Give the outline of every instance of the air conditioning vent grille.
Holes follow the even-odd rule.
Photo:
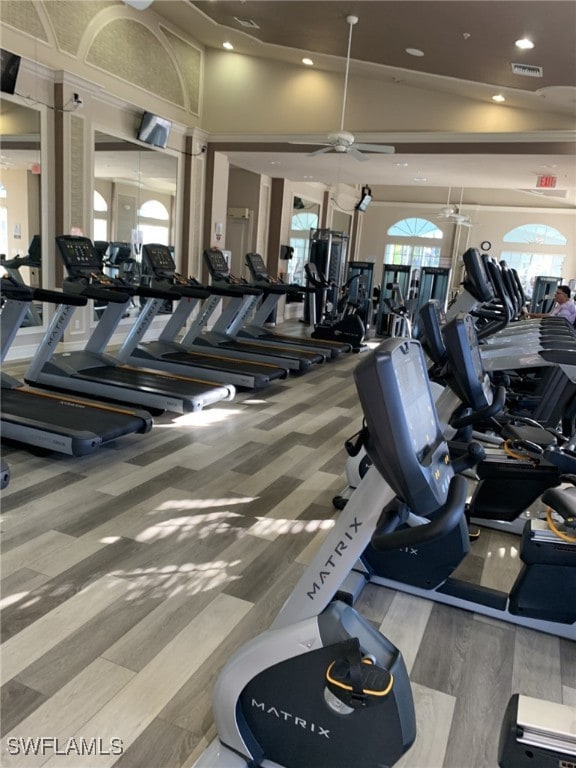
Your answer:
[[[532,77],[543,77],[543,68],[539,66],[534,65],[520,64],[516,63],[512,63],[511,65],[513,73],[518,75]]]
[[[254,21],[252,19],[246,18],[234,17],[235,21],[241,26],[246,28],[255,29],[260,29],[259,25]]]

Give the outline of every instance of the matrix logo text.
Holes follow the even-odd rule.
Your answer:
[[[48,756],[52,755],[75,756],[105,756],[110,755],[117,756],[123,754],[124,749],[122,740],[118,738],[105,739],[99,738],[92,738],[88,739],[83,737],[71,738],[65,740],[53,737],[44,736],[40,737],[9,737],[6,742],[9,755],[16,755],[29,756],[33,755]]]

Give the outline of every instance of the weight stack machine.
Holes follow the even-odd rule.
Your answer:
[[[331,303],[335,310],[339,296],[339,291],[343,281],[344,267],[346,263],[349,237],[347,233],[333,231],[329,229],[310,229],[310,242],[309,261],[317,267],[318,272],[322,274],[333,287],[327,291],[325,300],[323,290],[317,290],[315,298],[316,304],[316,317],[319,322],[324,314],[323,300]],[[305,322],[311,324],[310,309],[306,304],[304,316]],[[306,285],[310,287],[309,280]]]

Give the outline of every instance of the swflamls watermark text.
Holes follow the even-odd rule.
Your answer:
[[[10,755],[30,756],[34,755],[47,756],[51,755],[76,756],[105,756],[109,755],[118,756],[123,754],[124,748],[122,739],[114,737],[109,739],[76,737],[65,739],[47,736],[38,737],[8,737],[7,742],[7,750]]]

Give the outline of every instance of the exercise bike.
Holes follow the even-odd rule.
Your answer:
[[[350,569],[369,542],[380,550],[393,550],[441,537],[462,524],[467,488],[466,480],[454,471],[472,465],[475,459],[462,461],[459,468],[450,463],[418,344],[392,338],[362,360],[354,374],[358,390],[378,416],[368,447],[373,464],[269,629],[242,647],[221,671],[215,686],[213,708],[218,737],[195,764],[195,768],[347,768],[358,763],[363,768],[391,767],[409,749],[416,736],[413,700],[406,668],[400,652],[349,605],[334,597]],[[410,472],[409,483],[416,489],[420,513],[435,516],[429,525],[408,531],[397,530],[398,520],[390,505],[406,481],[406,467]],[[394,442],[387,439],[391,429],[397,437]]]
[[[444,538],[424,543],[412,549],[402,548],[383,554],[370,544],[345,585],[348,594],[354,600],[368,581],[411,594],[568,639],[576,639],[576,605],[573,598],[576,588],[576,520],[559,507],[555,510],[562,516],[564,532],[559,538],[544,520],[529,519],[524,525],[520,553],[523,566],[511,590],[507,593],[474,585],[456,578],[452,574],[470,550],[468,531],[464,526],[452,529]],[[470,316],[461,316],[454,320],[452,341],[462,344],[459,369],[462,386],[466,377],[470,390],[468,401],[475,403],[477,411],[494,403],[494,394],[483,371]],[[405,483],[393,505],[401,522],[408,530],[422,526],[427,529],[431,523],[422,519],[414,480]],[[377,427],[383,429],[384,425],[379,412],[359,389],[369,438],[366,443],[366,451],[372,458],[369,442]],[[557,479],[556,486],[563,478],[553,466],[551,470]],[[392,424],[387,432],[398,438]],[[423,412],[417,426],[424,422]]]

